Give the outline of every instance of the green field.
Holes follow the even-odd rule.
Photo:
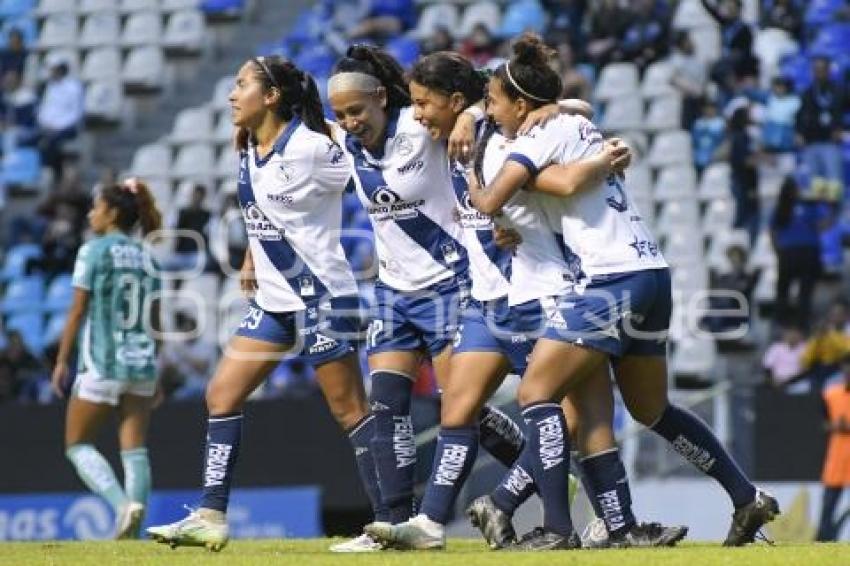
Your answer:
[[[500,553],[486,550],[481,541],[454,539],[449,541],[449,549],[444,552],[406,552],[388,551],[377,554],[359,555],[335,555],[326,551],[331,539],[309,540],[253,541],[235,541],[217,555],[198,548],[171,549],[151,542],[76,542],[0,543],[0,565],[82,565],[105,566],[130,564],[153,565],[195,565],[199,564],[283,566],[309,566],[329,564],[418,566],[423,565],[474,566],[478,565],[543,566],[562,564],[573,566],[669,566],[743,565],[748,566],[778,565],[786,566],[850,566],[850,544],[790,544],[771,547],[764,544],[738,549],[725,549],[716,545],[691,543],[675,549],[572,551],[537,553]]]

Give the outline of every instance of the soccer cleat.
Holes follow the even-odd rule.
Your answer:
[[[165,525],[149,527],[146,532],[151,538],[157,542],[170,545],[172,549],[181,546],[199,546],[213,552],[221,551],[226,545],[229,539],[227,523],[214,521],[205,518],[197,511],[192,511],[187,517],[177,522]]]
[[[332,552],[337,553],[363,553],[376,552],[386,549],[384,545],[367,533],[363,533],[357,537],[347,541],[333,545],[328,549]],[[375,524],[382,524],[389,525],[389,523],[372,523]]]
[[[140,503],[131,501],[119,511],[116,518],[115,537],[116,540],[132,539],[138,538],[141,525],[144,517],[145,507]]]
[[[537,551],[560,550],[570,550],[582,548],[581,541],[577,534],[573,532],[566,536],[547,531],[541,527],[538,527],[533,530],[522,537],[519,541],[505,549],[511,551]]]
[[[610,546],[609,541],[608,532],[603,519],[596,518],[588,524],[581,536],[582,546],[585,548],[607,548]]]
[[[654,547],[673,546],[687,535],[688,527],[682,526],[667,527],[656,522],[646,523],[637,523],[627,532],[608,537],[608,547],[615,548],[648,547]]]
[[[365,532],[380,543],[387,547],[399,550],[443,550],[446,544],[444,526],[431,520],[426,515],[420,514],[405,522],[395,525],[387,523],[372,523],[364,528]]]
[[[516,539],[516,534],[510,517],[496,506],[489,495],[485,495],[476,499],[467,509],[466,514],[473,526],[480,530],[489,547],[494,550],[503,549],[515,543]]]
[[[764,525],[780,514],[778,502],[773,496],[761,490],[757,490],[754,500],[750,503],[738,509],[734,513],[730,528],[723,546],[740,546],[754,542],[757,534]]]

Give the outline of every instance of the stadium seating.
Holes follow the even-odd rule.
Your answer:
[[[607,101],[618,97],[633,96],[635,92],[639,88],[637,67],[632,63],[613,63],[604,67],[601,73],[594,92],[594,97],[600,101]]]
[[[41,312],[42,305],[44,297],[44,280],[42,276],[38,275],[28,275],[30,276],[19,277],[11,281],[5,290],[2,301],[0,301],[0,312],[5,315],[27,312]]]
[[[502,15],[499,7],[496,3],[489,1],[480,1],[470,5],[464,10],[456,36],[460,38],[468,37],[477,24],[483,24],[492,34],[501,28],[501,19]]]
[[[47,289],[43,307],[46,312],[64,312],[70,307],[73,297],[74,291],[72,285],[72,276],[69,274],[57,275],[50,283]]]
[[[44,345],[44,321],[40,312],[20,312],[13,315],[9,316],[5,323],[5,332],[16,331],[20,333],[24,343],[31,352],[36,355],[41,355]]]
[[[457,6],[449,3],[437,3],[429,6],[425,7],[419,19],[415,32],[415,36],[423,40],[431,37],[439,27],[444,27],[453,35],[459,35],[458,31],[459,15]]]

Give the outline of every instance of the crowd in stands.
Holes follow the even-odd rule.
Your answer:
[[[697,258],[707,278],[695,287],[738,292],[748,299],[750,314],[706,317],[701,326],[718,333],[760,320],[766,321],[766,336],[748,337],[742,343],[760,348],[769,343],[762,360],[769,385],[796,390],[827,381],[850,346],[843,251],[850,223],[846,202],[850,152],[850,4],[845,0],[631,0],[511,0],[507,2],[415,2],[411,0],[324,0],[300,14],[291,30],[275,42],[258,46],[257,53],[286,55],[323,83],[336,59],[352,41],[379,43],[408,68],[421,54],[454,48],[482,67],[494,67],[504,60],[511,38],[528,29],[540,33],[557,51],[565,96],[593,101],[598,124],[614,123],[617,105],[642,96],[631,126],[606,129],[626,136],[637,157],[632,180],[642,212],[658,222],[657,232],[674,269],[674,283],[687,280],[687,267],[678,272],[671,234],[662,229],[677,211],[693,208],[696,222],[703,222],[706,240],[698,244]],[[167,266],[177,270],[201,263],[206,274],[238,271],[247,244],[235,195],[227,193],[214,202],[215,187],[192,183],[182,206],[174,208],[167,225],[199,233],[204,250],[194,240],[180,239]],[[57,65],[40,98],[20,84],[21,38],[9,33],[9,48],[1,53],[6,128],[20,120],[32,134],[30,143],[40,143],[45,164],[55,167],[55,145],[75,131],[78,108],[68,100],[78,92],[67,70]],[[87,205],[78,187],[66,187],[45,201],[35,233],[10,229],[19,243],[37,243],[40,251],[24,261],[22,275],[41,274],[48,282],[69,270]],[[166,392],[177,398],[200,397],[217,347],[201,339],[167,345],[161,364]],[[47,367],[39,359],[49,346],[48,338],[14,371],[6,360],[26,356],[27,343],[7,325],[5,345],[0,352],[0,398],[44,399],[26,367]],[[653,161],[653,148],[669,132],[686,132],[692,148],[684,178],[693,189],[662,196],[659,189],[672,164]],[[307,368],[288,362],[268,381],[263,394],[275,395],[312,386]],[[372,257],[369,239],[351,236],[342,241],[356,271],[368,271]],[[343,220],[350,229],[369,230],[368,220],[352,194],[344,200]],[[616,72],[629,79],[634,90],[608,97],[599,88]],[[173,326],[189,329],[196,323],[187,313],[178,313]],[[638,169],[653,169],[645,191],[638,191]],[[213,233],[224,233],[224,249],[210,254]],[[28,117],[14,105],[20,99],[37,105]],[[828,313],[821,312],[818,291],[831,293]],[[658,114],[668,121],[671,108],[675,115],[662,127],[652,122]],[[720,220],[714,233],[706,227],[715,214]]]

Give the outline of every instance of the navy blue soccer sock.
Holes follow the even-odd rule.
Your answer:
[[[389,521],[395,524],[406,521],[411,517],[413,509],[413,494],[416,457],[416,447],[410,412],[413,381],[405,375],[389,371],[376,371],[372,373],[371,407],[374,418],[374,437],[371,442],[372,454],[376,465],[383,504],[387,507]]]
[[[446,525],[458,494],[470,472],[474,464],[478,446],[478,428],[474,426],[453,428],[442,428],[439,435],[432,473],[428,483],[421,507],[421,512],[437,523]]]
[[[667,440],[678,453],[697,468],[719,482],[729,495],[735,508],[738,508],[752,502],[756,494],[756,488],[747,478],[708,426],[693,414],[686,410],[669,404],[662,415],[651,429]]]
[[[516,461],[499,484],[490,495],[494,505],[507,515],[512,516],[517,508],[535,493],[536,487],[531,472],[530,452],[523,449]]]
[[[497,408],[485,405],[479,414],[478,420],[480,443],[493,457],[509,468],[513,465],[522,450],[525,440],[521,427],[506,414]]]
[[[594,487],[588,478],[588,474],[581,460],[581,453],[573,451],[572,454],[571,467],[572,465],[573,474],[577,476],[581,483],[583,489],[594,511],[595,517],[602,519],[604,514],[599,506],[599,503],[595,495]]]
[[[544,506],[543,526],[547,531],[568,537],[573,531],[569,502],[569,436],[564,414],[559,404],[551,402],[540,402],[523,407],[522,413],[526,428],[526,443],[522,453],[528,452],[531,466],[531,473]]]
[[[240,445],[243,419],[242,412],[212,416],[208,418],[207,441],[205,455],[203,485],[204,487],[200,504],[200,508],[213,509],[226,513],[229,499],[231,483]]]
[[[616,536],[629,531],[635,525],[636,520],[631,508],[631,496],[626,471],[617,448],[609,450],[586,457],[581,462],[586,482],[592,489],[587,493],[599,518],[603,519],[609,534]]]
[[[389,513],[387,508],[383,503],[380,489],[375,461],[370,446],[375,434],[375,419],[373,415],[369,414],[359,421],[348,433],[349,439],[355,453],[356,462],[361,481],[369,499],[373,510],[374,521],[384,522],[389,521]]]

